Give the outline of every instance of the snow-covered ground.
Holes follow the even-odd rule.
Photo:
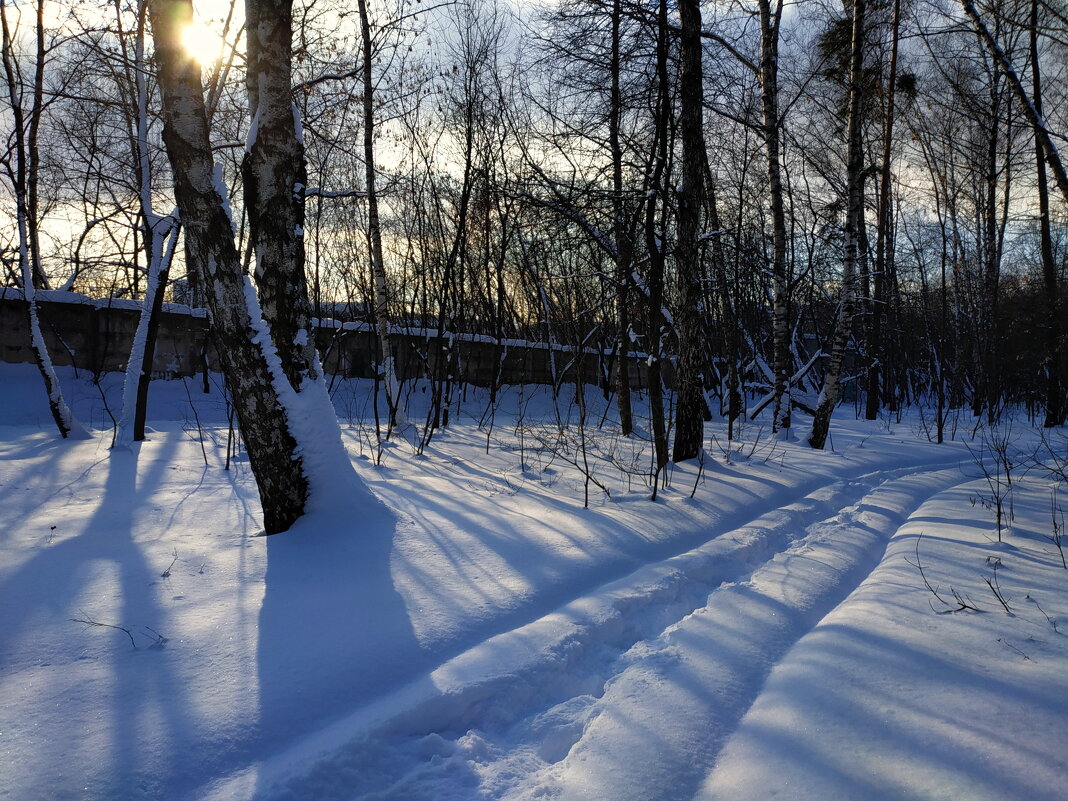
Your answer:
[[[586,427],[580,432],[571,389],[564,389],[558,412],[572,421],[563,440],[547,390],[508,390],[490,419],[485,392],[469,390],[453,410],[453,424],[418,455],[411,430],[376,456],[367,382],[341,382],[333,395],[356,471],[370,490],[325,506],[284,536],[260,537],[257,494],[243,459],[224,470],[227,430],[222,395],[199,393],[199,381],[154,383],[150,439],[132,452],[111,449],[107,404],[116,415],[122,376],[106,376],[101,387],[67,372],[63,382],[76,413],[97,432],[90,442],[58,441],[33,367],[0,367],[0,799],[397,799],[642,799],[1063,799],[1068,778],[1068,575],[1055,544],[1051,502],[1068,511],[1068,488],[1020,457],[1012,474],[1014,519],[998,543],[986,480],[972,455],[983,439],[960,427],[955,442],[930,444],[918,416],[899,423],[854,421],[846,408],[832,426],[833,451],[813,452],[800,440],[780,443],[751,423],[728,451],[723,423],[708,424],[708,461],[673,467],[668,488],[650,501],[646,443],[619,438],[597,390],[590,390]],[[1017,421],[1011,439],[1016,452],[1034,452],[1037,434]],[[581,442],[594,475],[585,509]],[[412,420],[426,399],[416,388]],[[1052,439],[1066,458],[1064,430]]]

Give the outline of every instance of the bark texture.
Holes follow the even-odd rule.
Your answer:
[[[318,378],[317,362],[310,325],[312,313],[306,277],[304,241],[306,166],[298,113],[292,98],[292,0],[246,0],[247,86],[251,125],[242,168],[245,205],[255,257],[255,275],[260,305],[271,330],[286,377],[299,393],[305,378]]]
[[[284,531],[303,514],[309,488],[283,406],[280,402],[265,353],[272,347],[263,322],[252,316],[259,311],[249,281],[242,271],[231,224],[214,167],[208,134],[206,110],[199,66],[185,53],[181,43],[182,28],[192,20],[191,0],[150,0],[150,11],[164,115],[164,140],[174,177],[174,193],[186,234],[187,253],[203,287],[214,336],[259,491],[267,534]]]
[[[658,7],[657,50],[657,109],[654,165],[649,188],[645,213],[645,237],[649,253],[648,282],[648,310],[647,335],[649,400],[656,466],[653,496],[655,500],[661,472],[668,462],[668,449],[663,395],[661,359],[665,320],[662,311],[666,254],[664,248],[664,216],[658,213],[658,205],[663,208],[664,183],[668,157],[668,138],[670,106],[668,78],[668,29],[666,0],[660,0]]]
[[[865,0],[854,0],[848,107],[847,140],[847,207],[845,229],[845,249],[842,273],[842,285],[835,331],[822,389],[813,422],[809,443],[813,448],[823,449],[828,435],[830,420],[840,396],[840,379],[846,346],[850,338],[856,295],[856,281],[861,253],[861,231],[864,209],[863,185],[862,96],[862,80],[864,56]]]
[[[12,33],[8,21],[7,3],[0,0],[0,44],[7,94],[12,116],[11,144],[14,150],[15,167],[12,181],[16,204],[16,220],[18,243],[18,257],[27,311],[32,350],[47,393],[50,411],[62,438],[84,438],[89,435],[75,419],[65,401],[42,333],[35,293],[38,285],[48,283],[39,279],[33,266],[39,263],[35,220],[31,210],[36,201],[31,199],[30,187],[35,185],[36,161],[36,145],[27,144],[27,122],[19,90],[19,81],[12,52]],[[42,18],[39,5],[37,19],[37,60],[33,105],[30,110],[30,140],[35,140],[36,122],[41,112],[44,55]]]
[[[679,91],[681,109],[679,127],[682,144],[682,183],[678,192],[678,237],[675,256],[677,271],[679,304],[676,319],[678,342],[678,361],[676,369],[676,386],[677,398],[672,459],[677,462],[697,457],[703,443],[703,423],[705,414],[703,365],[704,361],[703,332],[698,309],[701,296],[700,219],[704,196],[703,84],[700,3],[696,0],[683,0],[679,5],[681,32],[680,52],[681,68]]]
[[[623,436],[631,435],[633,428],[633,419],[629,370],[630,328],[627,291],[633,257],[633,245],[626,221],[622,171],[623,153],[620,136],[622,105],[620,82],[621,57],[620,52],[621,25],[623,12],[621,0],[614,0],[612,9],[610,70],[611,74],[609,136],[612,161],[613,201],[613,222],[615,249],[615,310],[617,333],[618,366],[616,376],[617,405]]]
[[[375,122],[374,107],[373,44],[366,0],[358,0],[358,10],[361,28],[363,79],[363,141],[368,222],[368,238],[375,294],[375,315],[381,352],[380,373],[385,386],[390,418],[390,427],[402,424],[399,393],[400,389],[395,367],[390,336],[390,322],[388,306],[388,292],[386,280],[376,186],[376,174],[374,148]]]
[[[1044,427],[1055,427],[1063,424],[1066,418],[1065,397],[1065,356],[1064,351],[1065,325],[1060,308],[1061,304],[1056,262],[1053,250],[1045,155],[1036,131],[1036,166],[1040,230],[1040,243],[1043,279],[1047,305],[1046,336],[1046,401]],[[1042,83],[1040,57],[1038,42],[1039,20],[1039,1],[1032,0],[1029,37],[1029,44],[1032,72],[1032,96],[1037,117],[1042,118]]]
[[[761,40],[761,56],[759,72],[762,110],[762,132],[764,140],[772,223],[773,337],[773,430],[785,439],[789,437],[792,414],[790,395],[791,354],[788,313],[789,287],[787,268],[787,239],[783,185],[781,172],[778,71],[779,25],[782,13],[782,3],[777,1],[773,8],[769,0],[758,0]]]

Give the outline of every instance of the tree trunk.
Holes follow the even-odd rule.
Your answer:
[[[887,100],[882,159],[880,178],[873,300],[869,348],[871,360],[869,367],[865,416],[869,421],[877,418],[883,393],[879,390],[881,381],[889,377],[889,371],[886,363],[888,352],[884,343],[883,321],[887,303],[889,261],[893,259],[891,240],[892,201],[891,168],[894,126],[900,21],[900,0],[894,0],[891,37],[891,51],[887,82]]]
[[[663,400],[662,367],[661,361],[664,330],[664,319],[662,310],[666,256],[664,250],[663,217],[658,218],[658,198],[663,205],[665,174],[667,165],[670,104],[668,78],[668,45],[667,0],[660,0],[658,12],[657,57],[657,109],[655,146],[656,150],[655,163],[648,193],[645,218],[645,232],[649,256],[647,350],[650,413],[654,446],[655,470],[653,495],[655,499],[661,472],[668,462],[666,423]]]
[[[36,260],[28,196],[29,169],[26,136],[27,129],[11,47],[12,43],[5,0],[0,0],[0,46],[8,98],[12,114],[12,142],[15,152],[15,169],[12,178],[16,204],[16,218],[18,242],[18,259],[27,311],[32,350],[48,396],[50,412],[62,438],[85,438],[89,435],[73,416],[65,400],[42,333],[36,296],[36,285],[33,265]],[[38,68],[35,77],[36,81],[43,81],[43,28],[38,15]],[[41,98],[40,89],[35,87],[34,96],[36,104]],[[31,112],[31,117],[39,116],[40,108],[36,106]]]
[[[809,441],[813,448],[822,449],[826,443],[831,417],[839,399],[841,370],[851,331],[856,292],[856,279],[861,252],[861,227],[863,223],[863,153],[861,105],[864,52],[865,0],[854,0],[850,65],[849,104],[847,131],[847,206],[845,230],[845,250],[842,274],[842,287],[837,320],[831,351]]]
[[[962,5],[974,28],[1010,85],[1012,91],[1032,128],[1048,164],[1054,175],[1055,181],[1066,202],[1068,202],[1068,174],[1041,112],[1037,109],[1028,96],[1017,73],[1004,51],[981,19],[972,0],[961,0]]]
[[[783,7],[780,1],[772,9],[770,0],[758,0],[761,37],[761,57],[759,75],[761,90],[762,116],[773,231],[773,259],[772,264],[773,294],[773,429],[784,439],[789,439],[791,426],[790,375],[791,355],[788,313],[789,289],[787,270],[787,243],[784,196],[781,171],[779,110],[778,101],[778,66],[779,26]]]
[[[620,127],[622,108],[620,81],[621,58],[620,49],[622,10],[622,0],[613,0],[611,43],[611,86],[609,136],[612,160],[613,198],[613,228],[615,247],[615,311],[617,330],[617,359],[616,382],[617,404],[623,436],[629,436],[633,430],[633,419],[629,368],[630,326],[627,289],[629,285],[633,256],[633,246],[626,221],[622,170],[623,152],[620,140]]]
[[[368,238],[374,283],[375,303],[375,312],[380,348],[380,362],[379,371],[384,382],[390,418],[390,429],[405,422],[399,403],[400,388],[391,344],[388,295],[383,255],[377,193],[374,148],[375,117],[374,112],[373,51],[371,32],[366,0],[358,0],[358,5],[362,42],[363,104],[363,141],[368,222]]]
[[[174,193],[186,234],[187,251],[203,289],[215,340],[260,495],[266,534],[285,531],[303,514],[308,493],[308,486],[297,444],[273,380],[267,354],[273,349],[268,330],[260,317],[257,300],[247,276],[243,274],[219,176],[214,169],[199,65],[185,53],[181,40],[183,27],[192,21],[192,0],[150,0],[149,8],[154,37],[159,83],[163,99],[164,141],[174,176]]]
[[[681,69],[679,88],[681,110],[679,125],[682,142],[682,183],[678,191],[678,236],[675,255],[676,259],[679,305],[676,320],[678,347],[675,387],[677,396],[673,460],[677,462],[697,457],[702,446],[705,409],[702,368],[704,361],[703,331],[697,307],[702,296],[700,260],[700,218],[704,196],[703,80],[701,38],[701,14],[698,0],[683,0],[679,4],[681,31],[680,55]]]
[[[180,224],[175,222],[165,249],[160,255],[160,265],[156,272],[154,281],[150,278],[146,292],[146,307],[141,314],[147,313],[148,317],[140,370],[136,390],[133,436],[135,441],[143,441],[145,437],[149,388],[151,380],[155,349],[164,294],[176,245],[180,235]],[[150,297],[151,305],[147,306]]]
[[[148,23],[146,2],[141,2],[138,7],[135,51],[132,75],[136,96],[136,112],[133,154],[139,189],[140,230],[148,267],[145,296],[126,369],[122,411],[118,422],[115,443],[119,446],[128,446],[130,442],[144,440],[148,397],[158,325],[170,264],[179,233],[176,219],[160,217],[154,211],[148,125],[148,68],[145,50]],[[170,247],[165,243],[171,236]]]
[[[40,165],[39,136],[40,123],[44,108],[44,81],[46,54],[44,15],[45,0],[38,0],[35,16],[36,53],[32,102],[26,140],[27,172],[27,217],[31,263],[35,288],[52,289],[42,264],[39,236],[39,205],[38,194]]]
[[[319,372],[311,323],[312,312],[305,272],[304,229],[304,198],[307,177],[299,114],[292,97],[292,0],[246,0],[246,23],[247,89],[251,122],[242,169],[245,207],[249,222],[250,237],[255,256],[255,276],[261,310],[271,330],[284,373],[295,391],[300,392],[305,378],[318,379]]]
[[[1064,322],[1061,316],[1057,268],[1053,250],[1046,168],[1043,150],[1036,130],[1035,134],[1037,185],[1039,205],[1040,242],[1043,278],[1047,307],[1045,360],[1047,369],[1044,427],[1055,427],[1063,424],[1066,416],[1064,393],[1065,389],[1065,359],[1063,351]],[[1039,7],[1038,0],[1032,0],[1029,39],[1032,74],[1032,96],[1037,116],[1042,116],[1042,84],[1038,43]]]

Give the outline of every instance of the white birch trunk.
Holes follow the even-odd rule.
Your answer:
[[[176,210],[166,219],[155,214],[152,193],[152,175],[148,134],[148,92],[146,76],[145,40],[147,19],[147,3],[142,0],[138,5],[138,17],[134,67],[137,107],[135,140],[139,189],[139,199],[145,247],[148,257],[146,288],[138,323],[125,371],[122,406],[114,443],[116,447],[129,448],[136,439],[135,424],[139,388],[144,371],[145,355],[157,294],[164,291],[161,279],[167,270],[177,243]]]
[[[25,121],[11,49],[11,33],[8,23],[6,2],[0,0],[0,47],[12,115],[16,166],[13,188],[15,194],[20,270],[27,309],[32,349],[48,395],[50,410],[62,438],[89,439],[89,434],[74,417],[64,398],[41,328],[37,303],[30,249],[31,234],[28,221],[27,164]],[[37,80],[41,79],[43,71],[37,70]],[[38,37],[43,35],[42,29],[38,28]],[[41,58],[40,47],[37,56]]]

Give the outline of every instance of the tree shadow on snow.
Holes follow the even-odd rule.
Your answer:
[[[138,454],[113,450],[106,462],[108,472],[102,497],[81,533],[44,548],[10,575],[0,586],[0,604],[19,613],[5,616],[0,632],[0,672],[32,650],[31,659],[49,654],[49,643],[36,644],[27,638],[33,626],[70,627],[70,637],[85,638],[87,645],[81,657],[87,679],[79,692],[93,693],[93,700],[69,705],[61,690],[41,698],[42,713],[44,729],[33,749],[32,764],[23,764],[9,781],[7,790],[39,792],[51,798],[162,798],[189,773],[184,763],[211,749],[185,748],[196,736],[182,682],[165,643],[168,615],[158,602],[159,567],[150,566],[135,536],[136,512],[157,491],[177,443],[171,435],[138,481]],[[99,590],[102,569],[115,575],[114,596],[86,595]],[[72,618],[122,625],[131,633],[93,627],[82,632]],[[79,719],[82,708],[90,718]]]
[[[407,605],[395,587],[390,565],[396,523],[392,512],[352,477],[352,493],[329,511],[316,511],[301,519],[290,531],[266,538],[267,557],[264,596],[259,619],[257,664],[260,714],[255,760],[263,760],[427,671],[432,665],[432,654],[420,648],[414,634]],[[272,786],[265,774],[258,779],[257,795]]]

